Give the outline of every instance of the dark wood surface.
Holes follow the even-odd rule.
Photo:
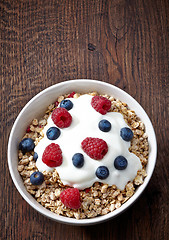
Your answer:
[[[0,110],[0,117],[1,121],[0,128],[0,200],[1,204],[0,211],[0,239],[30,239],[36,240],[43,239],[47,240],[58,239],[70,240],[79,239],[87,240],[91,239],[146,240],[169,240],[169,136],[168,125],[169,75],[169,0],[59,0],[0,0],[0,6]],[[116,218],[96,226],[84,227],[67,226],[47,219],[34,210],[24,201],[15,187],[10,176],[7,163],[7,144],[10,131],[19,112],[30,99],[40,91],[53,84],[72,79],[79,79],[82,78],[95,79],[116,85],[130,94],[141,104],[148,114],[156,131],[158,146],[158,156],[155,171],[151,180],[144,193],[134,205],[124,213]]]

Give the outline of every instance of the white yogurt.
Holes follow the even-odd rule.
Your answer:
[[[63,184],[80,189],[84,189],[92,186],[96,182],[101,182],[110,185],[115,185],[122,190],[128,182],[133,180],[137,174],[137,171],[141,169],[142,167],[140,160],[135,154],[129,152],[130,143],[123,140],[120,135],[120,129],[124,127],[128,127],[123,118],[122,114],[114,112],[108,112],[107,114],[103,115],[97,112],[91,105],[92,96],[85,94],[76,99],[72,98],[68,99],[73,102],[73,108],[69,112],[73,118],[70,127],[61,129],[60,128],[61,134],[57,140],[49,140],[46,135],[47,130],[51,127],[56,127],[50,115],[47,124],[43,130],[44,134],[44,138],[37,145],[34,150],[39,155],[36,164],[39,171],[43,172],[44,170],[49,171],[54,170],[42,162],[42,156],[45,149],[49,144],[54,143],[58,144],[62,150],[63,162],[59,167],[55,167]],[[81,147],[81,142],[87,137],[100,138],[107,142],[108,147],[108,151],[102,160],[96,160],[92,159],[85,153]],[[117,170],[114,166],[114,159],[120,155],[124,156],[128,162],[127,168],[123,170]],[[82,168],[76,168],[72,162],[72,158],[75,153],[82,153],[84,156],[84,164]],[[109,176],[104,180],[99,179],[95,174],[96,170],[99,166],[106,166],[109,170]],[[103,119],[108,120],[111,124],[111,130],[108,132],[104,132],[99,129],[98,124]]]

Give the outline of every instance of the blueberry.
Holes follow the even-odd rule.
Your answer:
[[[98,178],[101,179],[106,179],[109,175],[109,171],[107,167],[105,166],[99,166],[96,171],[96,173],[95,173]]]
[[[84,163],[84,158],[83,154],[79,153],[77,153],[73,155],[72,160],[74,166],[78,168],[79,168],[83,167]]]
[[[46,134],[48,139],[52,140],[56,140],[60,135],[60,129],[56,127],[51,127],[47,130]]]
[[[125,127],[121,129],[120,132],[120,136],[121,136],[123,140],[128,141],[130,141],[133,137],[133,133],[131,129],[127,127]]]
[[[73,104],[72,101],[68,100],[62,100],[60,104],[60,107],[62,107],[68,110],[68,111],[73,108]]]
[[[109,132],[111,128],[111,123],[107,120],[104,119],[100,121],[99,124],[99,129],[104,132]]]
[[[33,173],[32,173],[30,177],[30,180],[33,185],[41,185],[43,183],[44,179],[44,177],[43,173],[42,173],[38,171],[37,171]]]
[[[29,138],[24,138],[19,144],[19,150],[21,150],[24,155],[26,152],[34,151],[33,150],[35,146],[33,139]]]
[[[38,154],[35,152],[33,156],[33,159],[36,161],[38,158]]]
[[[120,156],[116,157],[116,159],[114,161],[114,167],[118,170],[123,170],[127,167],[128,163],[128,162],[126,158],[122,156]]]

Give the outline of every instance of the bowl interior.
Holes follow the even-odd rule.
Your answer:
[[[72,80],[56,84],[46,89],[38,94],[27,103],[18,116],[14,124],[9,138],[8,147],[8,163],[11,176],[16,187],[24,199],[35,209],[44,215],[54,220],[69,224],[86,225],[95,224],[116,216],[128,208],[141,194],[147,185],[152,175],[155,166],[157,150],[157,146],[155,134],[153,127],[149,118],[143,109],[136,100],[135,101],[132,97],[122,90],[110,84],[103,82],[92,80],[78,79],[80,80]],[[57,97],[74,91],[81,93],[86,93],[96,91],[102,94],[107,94],[116,98],[128,104],[129,108],[135,111],[142,121],[144,122],[148,136],[149,144],[150,148],[149,159],[147,166],[147,176],[145,179],[143,184],[138,188],[133,196],[125,203],[118,209],[106,215],[98,217],[91,219],[86,219],[78,220],[62,216],[56,214],[51,212],[43,207],[27,192],[22,180],[19,174],[17,169],[18,157],[18,147],[19,143],[25,132],[25,130],[32,120],[32,119],[42,117],[47,107],[52,103],[56,101]]]

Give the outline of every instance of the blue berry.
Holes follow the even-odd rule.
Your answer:
[[[33,159],[36,161],[38,158],[38,154],[35,152],[33,156]]]
[[[68,111],[73,108],[73,104],[72,101],[68,100],[62,100],[60,104],[60,107],[67,109]]]
[[[109,175],[109,171],[107,167],[105,166],[99,166],[96,171],[96,173],[95,173],[98,178],[101,179],[106,179]]]
[[[74,166],[78,168],[79,168],[83,167],[84,163],[84,158],[83,154],[79,153],[77,153],[73,155],[72,160]]]
[[[111,128],[111,123],[107,120],[104,119],[100,121],[99,124],[99,129],[104,132],[109,132]]]
[[[114,167],[118,170],[122,170],[126,169],[126,168],[128,164],[128,162],[126,158],[122,156],[120,156],[116,157],[116,159],[114,161]]]
[[[60,129],[56,127],[51,127],[47,130],[46,134],[48,139],[51,140],[56,140],[60,135]]]
[[[24,155],[26,152],[34,151],[32,150],[36,147],[35,146],[33,139],[29,138],[24,138],[19,144],[19,150],[21,150]]]
[[[33,185],[41,185],[43,183],[44,179],[44,177],[43,173],[42,173],[38,171],[37,171],[33,173],[32,173],[30,177],[30,180]]]
[[[128,141],[130,141],[133,137],[133,133],[131,129],[127,127],[125,127],[121,129],[120,132],[120,136],[121,136],[123,140]]]

